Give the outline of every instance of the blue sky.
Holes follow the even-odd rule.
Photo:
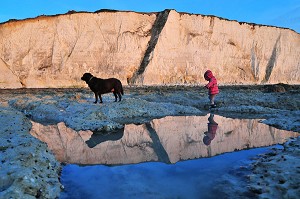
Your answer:
[[[110,9],[143,12],[154,12],[161,11],[165,9],[174,9],[180,12],[185,12],[197,14],[213,15],[228,19],[246,22],[290,28],[300,33],[300,0],[150,0],[152,1],[146,0],[5,0],[1,1],[0,14],[0,23],[7,21],[10,19],[19,19],[32,18],[41,15],[49,15],[62,14],[68,12],[69,10],[93,12],[102,9]]]

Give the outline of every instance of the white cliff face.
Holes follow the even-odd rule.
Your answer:
[[[136,69],[145,50],[149,39],[153,21],[155,20],[155,14],[140,14],[128,12],[106,12],[102,13],[87,13],[64,15],[52,17],[41,17],[34,19],[7,23],[0,26],[0,58],[0,69],[1,73],[5,78],[0,83],[0,87],[29,87],[65,87],[82,86],[84,85],[80,78],[84,72],[89,72],[103,78],[113,77],[117,77],[125,84],[127,80]]]
[[[90,72],[96,76],[104,78],[113,77],[119,78],[123,84],[156,85],[169,84],[204,84],[203,74],[206,69],[211,69],[221,84],[243,84],[280,83],[300,84],[300,35],[292,30],[229,21],[215,17],[181,13],[171,10],[167,10],[160,13],[144,13],[103,11],[95,13],[77,13],[45,17],[45,16],[19,21],[11,21],[0,25],[0,88],[39,87],[77,87],[86,86],[80,79],[83,73]]]
[[[144,74],[144,84],[170,84],[174,83],[181,84],[197,84],[203,82],[203,74],[207,69],[211,69],[221,84],[249,84],[272,83],[299,83],[300,77],[300,35],[290,30],[249,24],[230,21],[208,16],[184,14],[171,11],[154,50],[152,54],[152,58]]]

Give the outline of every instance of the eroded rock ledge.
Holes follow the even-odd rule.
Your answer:
[[[167,10],[156,13],[142,13],[104,10],[93,13],[83,12],[70,12],[63,15],[43,16],[31,19],[17,21],[13,20],[0,24],[0,88],[47,88],[80,87],[85,86],[80,78],[83,73],[88,71],[101,78],[114,77],[119,78],[123,84],[138,85],[196,85],[205,83],[202,76],[207,67],[214,71],[220,83],[224,85],[235,84],[273,84],[278,83],[299,84],[300,52],[300,35],[293,30],[226,20],[218,17],[175,12],[175,10]]]

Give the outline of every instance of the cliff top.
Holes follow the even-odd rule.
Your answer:
[[[11,19],[5,22],[0,23],[0,25],[13,22],[18,22],[22,21],[29,20],[39,19],[47,17],[55,17],[59,16],[76,14],[87,13],[102,13],[109,12],[113,13],[120,12],[131,12],[141,14],[148,14],[146,15],[157,14],[161,12],[138,12],[125,10],[121,11],[122,10],[105,9],[101,9],[94,12],[83,11],[79,11],[71,10],[66,13],[62,14],[48,15],[40,15],[36,17],[32,18],[18,19]],[[183,15],[185,14],[189,15],[193,15],[207,17],[213,17],[217,18],[221,20],[237,22],[241,25],[246,24],[250,25],[251,26],[258,26],[271,27],[285,29],[291,30],[297,33],[295,30],[288,28],[276,26],[260,24],[248,22],[239,21],[235,20],[231,20],[226,18],[219,17],[214,15],[208,15],[191,13],[183,12],[178,12],[178,13]],[[165,9],[163,12],[167,10],[174,10],[176,13],[177,11],[173,9]]]

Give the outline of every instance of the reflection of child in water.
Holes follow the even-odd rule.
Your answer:
[[[209,123],[208,124],[208,131],[204,133],[205,135],[203,139],[203,143],[206,145],[210,145],[211,142],[215,137],[218,126],[218,122],[217,124],[214,120],[214,114],[210,114],[209,118],[208,119]]]

